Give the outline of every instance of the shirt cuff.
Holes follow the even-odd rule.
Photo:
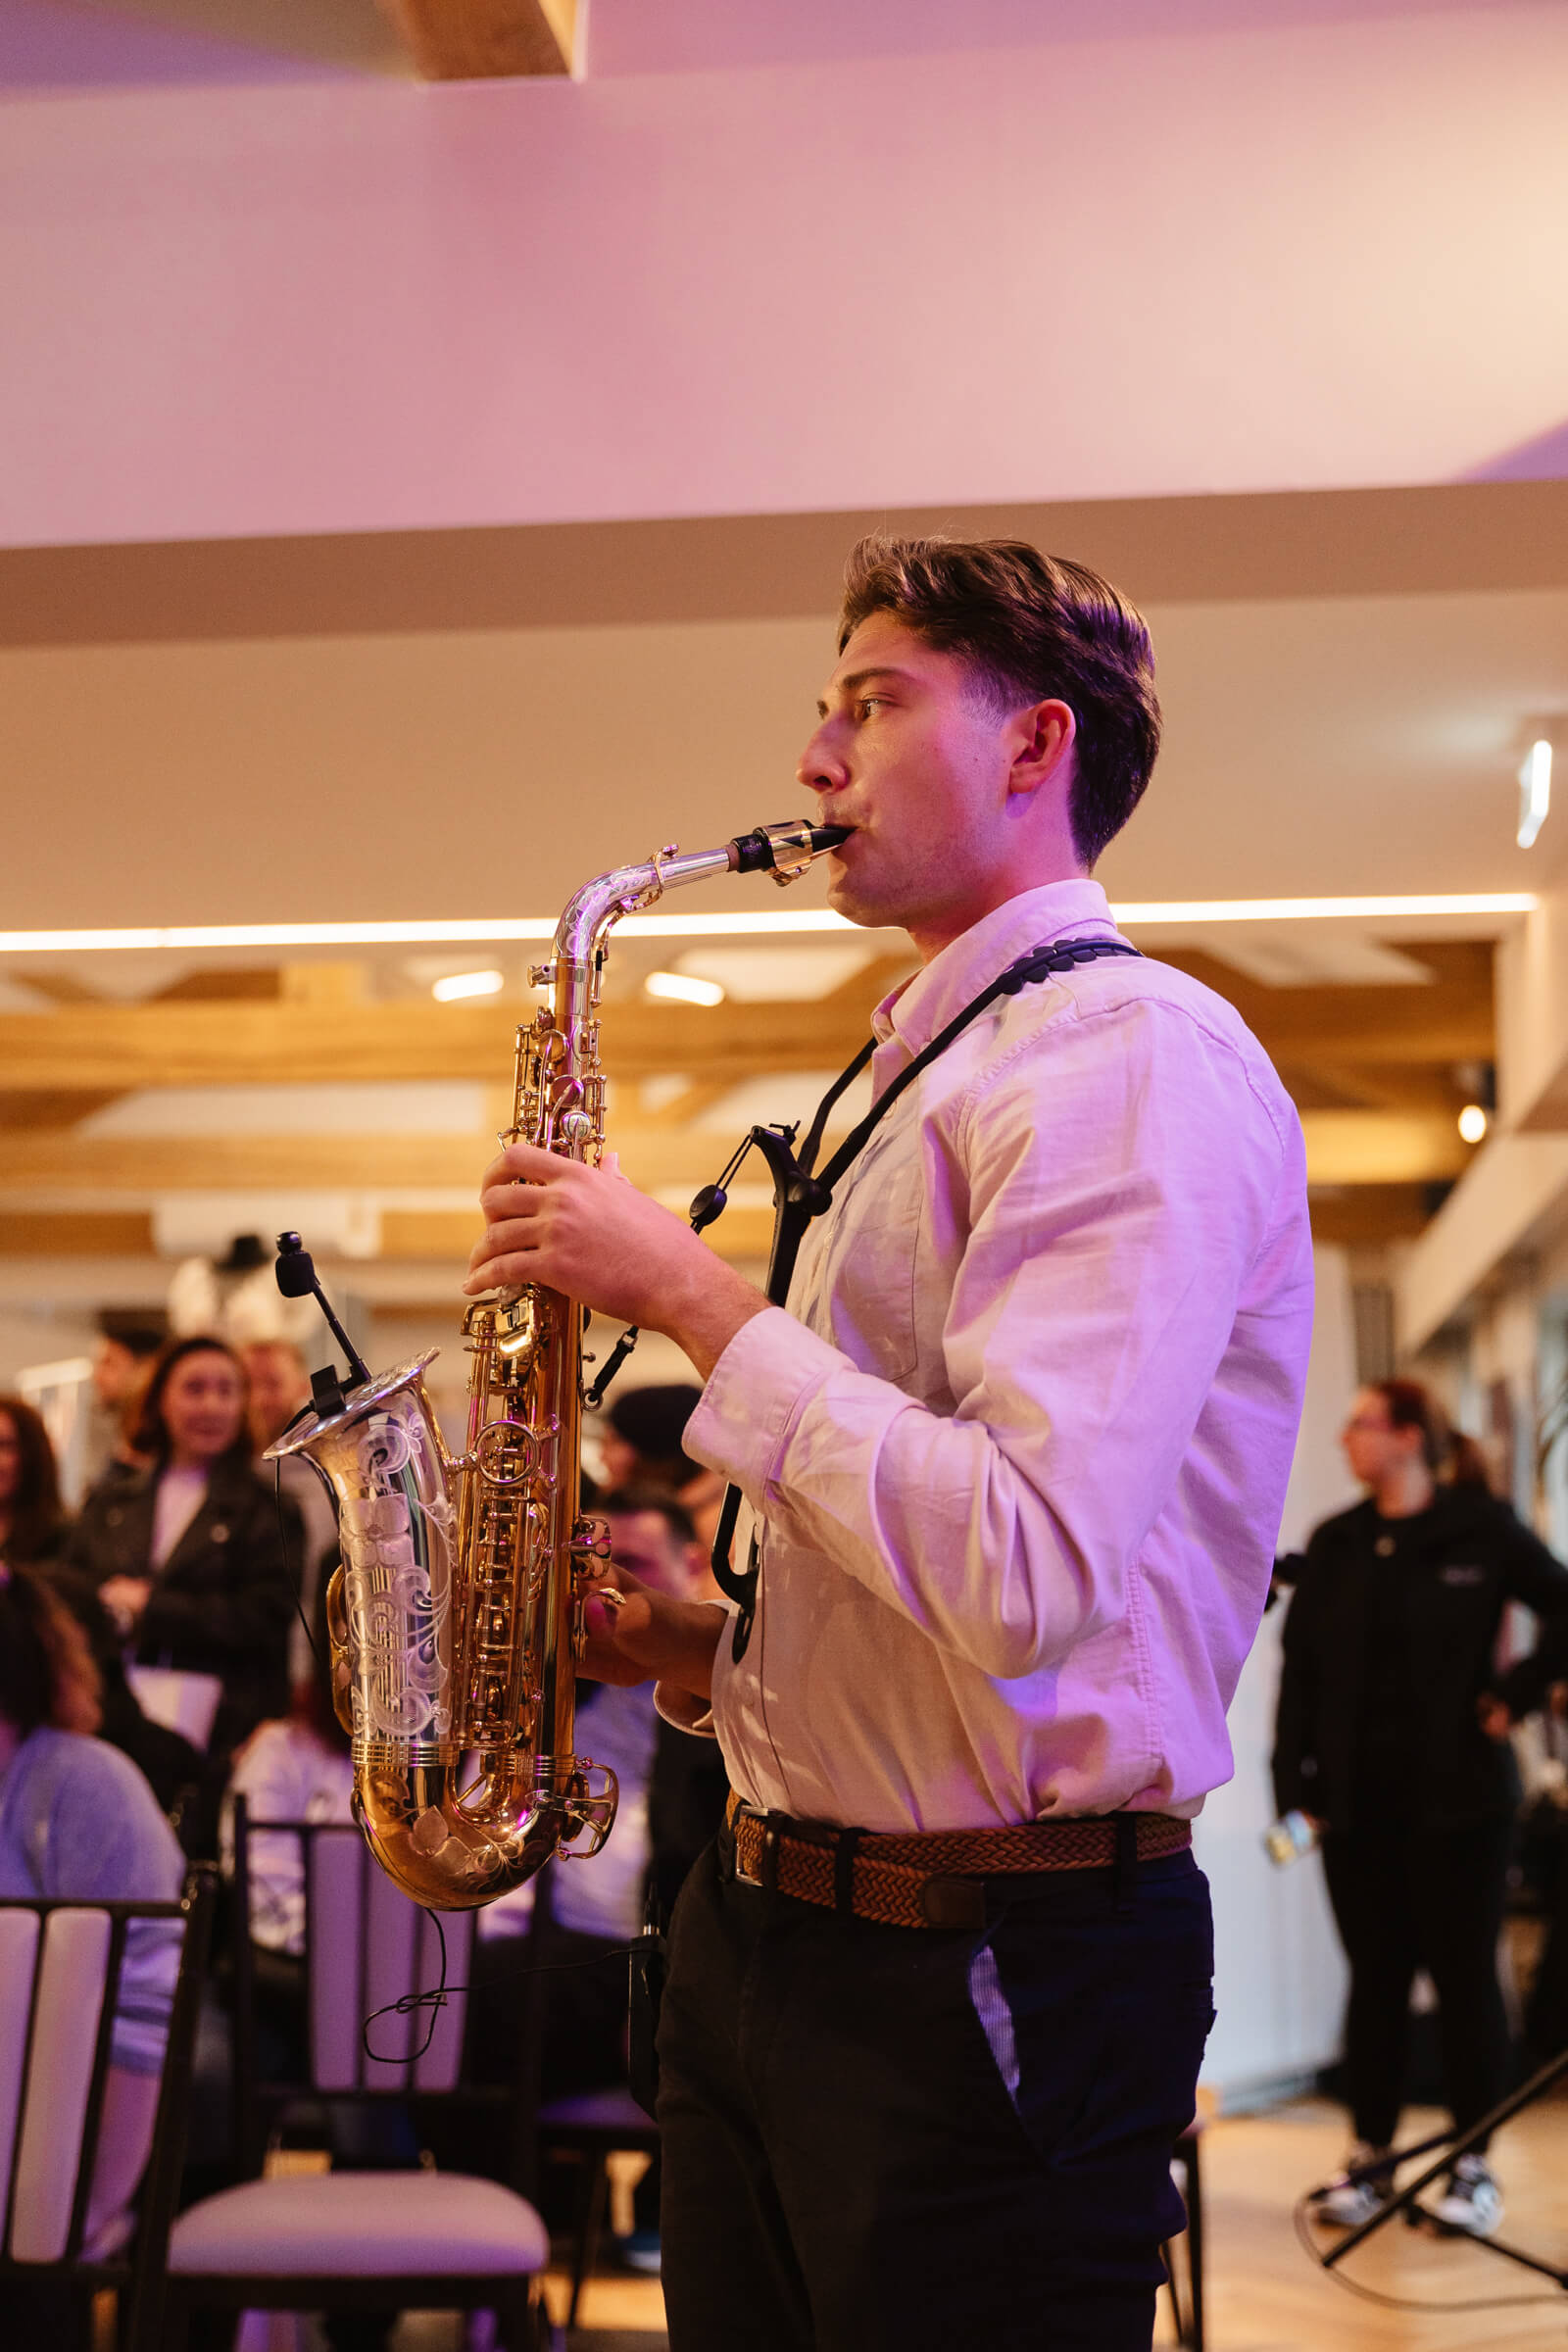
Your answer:
[[[656,1711],[662,1721],[681,1732],[695,1736],[716,1739],[711,1701],[661,1681],[654,1686],[654,1702]]]
[[[726,1346],[681,1437],[684,1451],[737,1484],[755,1507],[761,1503],[769,1480],[776,1476],[779,1458],[806,1393],[845,1361],[837,1350],[782,1308],[772,1307],[749,1319]]]
[[[657,1681],[654,1690],[654,1703],[657,1714],[673,1728],[695,1736],[717,1739],[711,1700],[663,1681]],[[727,1623],[732,1613],[727,1603],[715,1598],[705,1604],[717,1610],[722,1620]]]

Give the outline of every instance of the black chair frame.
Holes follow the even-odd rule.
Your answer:
[[[87,2308],[99,2292],[114,2291],[119,2307],[118,2340],[125,2352],[161,2352],[163,2286],[168,2240],[183,2168],[196,2029],[211,1940],[217,1878],[209,1866],[195,1867],[179,1901],[159,1903],[78,1898],[8,1900],[6,1909],[30,1909],[44,1921],[51,1913],[91,1911],[109,1916],[110,1946],[68,2237],[62,2256],[54,2263],[18,2263],[9,2254],[17,2189],[16,2164],[0,2235],[0,2311],[4,2308],[7,2282],[58,2281]],[[118,1996],[128,1929],[133,1923],[183,1920],[184,1932],[150,2153],[132,2203],[134,2229],[123,2253],[108,2259],[84,2260],[81,2251],[101,2130]],[[28,2014],[24,2070],[31,2062],[40,1972],[35,1972]],[[19,2140],[26,2103],[19,2099],[17,2129]]]

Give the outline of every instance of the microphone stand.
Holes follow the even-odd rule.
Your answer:
[[[1331,2249],[1315,2256],[1323,2270],[1330,2270],[1398,2215],[1403,2215],[1411,2227],[1416,2226],[1415,2203],[1421,2193],[1500,2125],[1542,2097],[1568,2069],[1567,2048],[1462,2134],[1438,2133],[1392,2158],[1349,2169],[1344,2178],[1353,2183],[1391,2177],[1400,2164],[1439,2147],[1445,2152],[1369,2219],[1347,2232]],[[1492,2236],[1446,2228],[1443,2234],[1469,2237],[1473,2243],[1546,2278],[1568,2292],[1568,2270]]]

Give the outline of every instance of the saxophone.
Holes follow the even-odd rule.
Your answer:
[[[371,1377],[326,1309],[348,1351],[353,1382],[345,1395],[318,1381],[315,1404],[268,1450],[267,1459],[302,1454],[327,1485],[339,1516],[341,1560],[326,1592],[335,1707],[353,1741],[355,1814],[379,1864],[420,1905],[454,1911],[481,1906],[520,1885],[557,1854],[575,1859],[599,1851],[615,1818],[615,1776],[574,1753],[575,1677],[585,1644],[583,1601],[608,1571],[609,1526],[580,1513],[583,1310],[575,1300],[533,1284],[473,1301],[462,1324],[469,1358],[467,1443],[458,1457],[446,1447],[422,1379],[437,1350]],[[551,998],[517,1033],[514,1115],[503,1143],[519,1141],[598,1165],[605,1144],[605,1088],[597,1016],[609,933],[616,921],[678,887],[728,872],[769,871],[782,886],[845,837],[845,829],[800,822],[766,825],[711,851],[681,855],[675,846],[588,881],[564,909],[550,960],[529,975]],[[280,1239],[279,1285],[294,1296],[318,1287],[295,1235]]]

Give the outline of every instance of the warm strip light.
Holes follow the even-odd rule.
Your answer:
[[[1539,901],[1531,892],[1412,896],[1340,897],[1118,904],[1111,909],[1119,925],[1135,925],[1333,919],[1365,920],[1410,917],[1521,914],[1534,911]]]
[[[505,976],[500,970],[486,969],[447,976],[437,980],[432,985],[431,995],[439,1002],[450,1002],[500,995],[505,985]]]
[[[713,1007],[724,1001],[725,991],[719,983],[691,975],[656,970],[645,978],[644,987],[646,995],[655,1000]]]
[[[220,949],[406,946],[550,940],[556,934],[554,917],[429,922],[251,925],[0,932],[0,955]],[[1534,893],[1433,895],[1116,903],[1111,913],[1124,926],[1339,919],[1363,921],[1406,917],[1497,916],[1530,913],[1539,904]],[[648,939],[775,937],[852,933],[858,928],[827,908],[755,912],[632,915],[620,925],[621,936]]]

